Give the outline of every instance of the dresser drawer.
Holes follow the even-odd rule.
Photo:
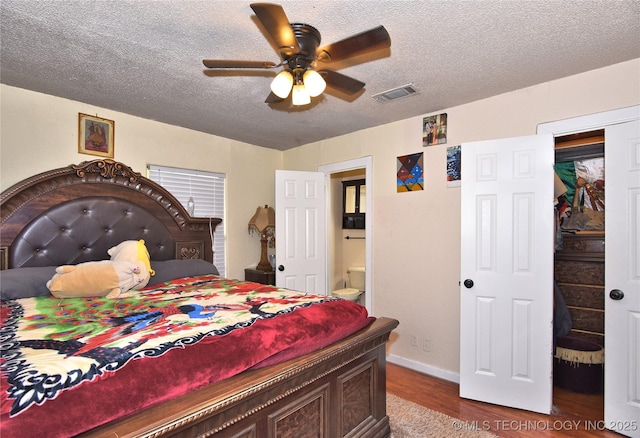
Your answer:
[[[605,240],[603,233],[574,234],[568,233],[563,233],[563,249],[556,252],[555,258],[558,260],[572,260],[595,261],[604,262]]]

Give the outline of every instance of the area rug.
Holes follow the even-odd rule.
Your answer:
[[[483,430],[476,430],[480,427],[476,423],[463,421],[424,407],[391,394],[387,393],[387,414],[390,418],[391,438],[418,438],[435,437],[439,438],[449,436],[468,438],[487,438],[496,436]]]

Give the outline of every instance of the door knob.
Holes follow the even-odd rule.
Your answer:
[[[466,288],[471,288],[475,285],[474,284],[473,280],[469,279],[464,280],[464,283],[463,283]]]
[[[285,269],[283,265],[279,265],[278,268],[279,271],[284,271],[284,269]]]
[[[623,291],[622,291],[618,289],[614,289],[612,290],[611,290],[609,295],[611,299],[615,300],[619,300],[623,299],[624,295]]]

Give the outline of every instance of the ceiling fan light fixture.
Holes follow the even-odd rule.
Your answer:
[[[287,98],[292,89],[293,81],[293,77],[291,73],[287,70],[283,70],[277,75],[271,83],[271,91],[277,96],[282,99]]]
[[[316,97],[323,93],[326,87],[326,82],[318,72],[312,69],[308,69],[303,75],[303,79],[304,85],[309,93],[310,97]]]
[[[293,105],[298,106],[306,105],[311,103],[311,97],[309,93],[304,84],[300,84],[298,85],[294,85],[292,91],[292,101]]]

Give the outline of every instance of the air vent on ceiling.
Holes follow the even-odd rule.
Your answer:
[[[413,84],[407,84],[402,86],[379,93],[371,96],[376,100],[382,103],[386,103],[407,97],[417,93],[417,90]]]

